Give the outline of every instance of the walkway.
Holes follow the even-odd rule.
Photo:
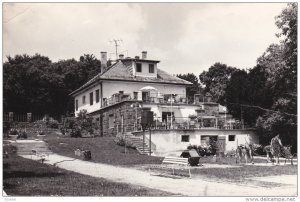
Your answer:
[[[57,166],[61,168],[90,176],[105,178],[117,182],[122,182],[160,190],[170,192],[176,194],[190,196],[296,196],[297,192],[297,175],[289,176],[289,177],[296,180],[289,180],[287,183],[285,176],[277,176],[276,179],[286,184],[280,187],[268,188],[259,186],[231,184],[223,182],[210,182],[197,178],[191,178],[175,179],[150,175],[149,172],[128,168],[121,167],[98,163],[95,163],[53,154],[51,154],[45,163]],[[21,155],[25,158],[31,158],[31,155]]]

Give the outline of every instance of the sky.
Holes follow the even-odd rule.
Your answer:
[[[273,43],[279,43],[279,39],[274,35],[279,32],[275,24],[275,17],[281,13],[282,9],[286,7],[287,3],[3,3],[3,61],[7,61],[6,57],[18,54],[26,54],[33,55],[37,53],[48,57],[54,62],[61,60],[73,58],[79,60],[80,55],[91,54],[100,59],[100,51],[108,51],[108,58],[115,59],[115,48],[112,39],[120,39],[118,50],[118,54],[122,53],[129,57],[140,56],[142,51],[148,51],[148,59],[159,60],[159,68],[172,74],[187,73],[193,73],[197,75],[206,70],[215,63],[219,62],[242,69],[248,69],[255,66],[257,58],[262,55],[269,45]]]

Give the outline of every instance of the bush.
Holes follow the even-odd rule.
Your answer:
[[[216,153],[216,142],[214,141],[210,141],[210,144],[207,146],[202,145],[196,146],[198,145],[189,145],[187,148],[188,150],[195,149],[199,155],[203,157],[204,156],[208,156],[215,155]]]
[[[253,147],[253,151],[254,155],[263,155],[267,153],[264,151],[264,147],[262,145],[258,144],[253,144],[252,147]]]
[[[4,135],[8,135],[7,134],[11,128],[11,123],[9,122],[3,122],[3,131]]]
[[[17,140],[18,139],[27,139],[28,136],[26,132],[25,131],[24,129],[22,132],[21,130],[18,134]]]
[[[72,137],[93,137],[99,135],[100,133],[99,127],[97,125],[94,121],[92,117],[86,114],[88,112],[85,110],[81,110],[79,114],[78,112],[78,117],[71,117],[65,118],[63,125],[60,129],[62,133],[62,134],[67,135],[67,132],[71,130],[70,135]]]
[[[16,129],[11,129],[9,133],[11,135],[18,135],[18,130]]]
[[[121,146],[125,146],[125,142],[124,135],[120,133],[118,134],[117,135],[114,140],[115,141],[117,145]],[[135,148],[135,147],[131,141],[130,140],[126,140],[126,147],[129,148]]]
[[[50,120],[48,126],[51,128],[57,129],[59,125],[59,122],[58,121],[53,119],[54,120]]]
[[[79,138],[77,137],[82,137],[81,131],[77,128],[78,129],[74,129],[70,132],[70,136],[72,137]]]
[[[38,135],[45,135],[45,132],[42,130],[38,131],[37,130]]]

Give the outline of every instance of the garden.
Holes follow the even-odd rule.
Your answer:
[[[113,182],[102,178],[97,178],[65,170],[51,165],[39,163],[39,162],[23,158],[16,155],[16,148],[5,144],[3,149],[7,151],[7,155],[3,159],[3,187],[6,193],[11,196],[169,196],[173,194],[161,191],[122,183]]]

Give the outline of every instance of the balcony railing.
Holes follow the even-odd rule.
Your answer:
[[[176,117],[171,123],[170,117],[162,121],[162,117],[154,117],[154,121],[151,125],[151,130],[170,130],[168,129],[177,130],[189,130],[208,129],[212,129],[212,130],[216,129],[225,130],[244,129],[240,121],[232,119],[228,120],[226,120],[223,118],[218,117],[215,119],[211,119],[211,122],[207,119],[197,120],[192,120],[188,117]],[[142,127],[139,122],[137,126],[136,123],[134,123],[130,125],[126,125],[122,126],[121,123],[117,124],[116,129],[119,132],[124,132],[141,131]]]
[[[150,92],[147,94],[142,94],[139,98],[138,96],[134,97],[131,97],[131,94],[119,93],[113,94],[111,97],[107,98],[103,98],[103,107],[109,106],[124,101],[132,100],[141,101],[145,103],[149,103],[166,104],[191,104],[184,94],[168,94],[154,93]]]

